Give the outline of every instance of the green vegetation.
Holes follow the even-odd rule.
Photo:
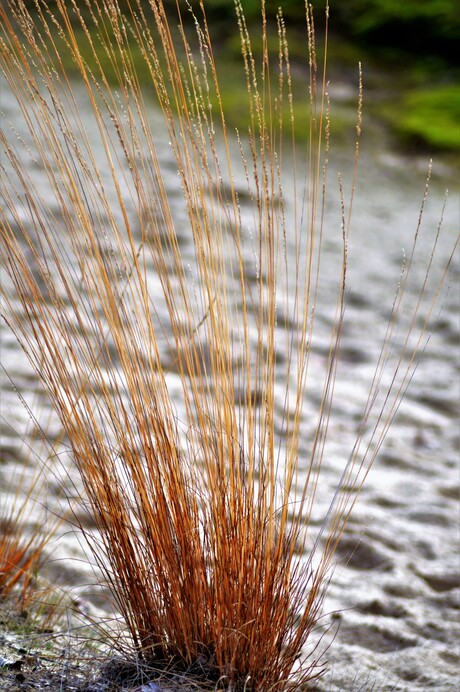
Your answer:
[[[381,74],[382,87],[389,86],[392,92],[391,109],[383,106],[373,115],[385,121],[403,144],[415,143],[424,150],[440,149],[450,151],[460,151],[458,127],[458,95],[460,88],[459,52],[460,38],[460,15],[456,0],[410,0],[403,2],[399,0],[339,0],[331,4],[330,15],[335,36],[329,56],[336,69],[339,64],[351,73],[359,58],[366,65],[372,64]],[[302,62],[304,57],[302,45],[295,28],[304,13],[303,4],[292,0],[282,4],[290,33],[290,52],[292,60]],[[233,3],[229,0],[210,0],[207,4],[211,16],[217,22],[222,13],[231,16]],[[244,3],[246,15],[249,21],[257,21],[260,15],[260,0],[250,0]],[[318,0],[313,3],[320,34],[324,26],[324,0]],[[349,122],[338,119],[333,124],[335,131],[349,131]],[[279,3],[266,1],[268,15],[274,17]],[[336,55],[337,33],[340,37],[341,55]],[[236,96],[229,91],[228,101],[234,101]],[[302,137],[304,129],[298,127],[298,136]]]
[[[335,36],[328,54],[333,68],[331,78],[357,81],[357,65],[359,60],[379,73],[381,88],[391,92],[391,109],[384,104],[371,112],[376,119],[385,122],[403,145],[412,143],[428,152],[434,150],[459,151],[455,122],[457,112],[455,95],[460,87],[460,77],[457,45],[460,40],[460,21],[456,3],[451,0],[436,0],[400,2],[396,0],[351,0],[333,3],[330,12]],[[225,109],[227,124],[246,133],[248,124],[248,106],[241,88],[243,81],[238,38],[227,28],[236,22],[234,0],[206,0],[206,13],[215,42],[214,50],[220,83],[220,93]],[[295,137],[302,142],[308,138],[308,114],[304,106],[309,77],[306,67],[308,48],[301,26],[306,19],[303,3],[292,1],[283,3],[292,72],[295,118]],[[82,57],[94,68],[95,50],[108,82],[115,85],[118,79],[114,60],[97,39],[92,47],[79,23],[70,13]],[[245,16],[251,29],[252,53],[260,65],[264,40],[260,28],[261,0],[244,1]],[[266,1],[268,21],[266,39],[272,58],[272,74],[276,82],[278,42],[276,15],[279,2]],[[332,133],[341,138],[348,138],[354,131],[349,103],[348,114],[332,112]],[[132,36],[129,44],[139,83],[148,90],[149,74],[143,67],[143,60],[136,42]],[[318,42],[317,49],[320,59],[325,25],[325,0],[317,0],[314,4]],[[171,19],[170,31],[177,37],[175,16],[176,3],[170,0],[164,4]],[[63,66],[71,76],[76,68],[68,52],[62,51]],[[190,12],[184,12],[182,19],[186,33],[193,34],[194,30]],[[289,106],[285,101],[281,106],[283,118],[289,117]],[[129,15],[129,2],[120,2],[121,11]],[[211,92],[210,101],[215,109],[219,106]],[[85,17],[90,14],[83,4],[80,9]],[[195,0],[192,5],[199,13],[199,1]],[[60,41],[51,28],[59,49]],[[148,11],[148,1],[140,4]],[[108,39],[112,28],[106,27]],[[369,78],[365,75],[365,90]],[[397,70],[398,80],[393,79]]]
[[[456,46],[460,35],[460,19],[458,11],[458,3],[454,0],[406,0],[402,3],[398,0],[348,0],[344,2],[338,2],[335,9],[338,19],[349,36],[363,40],[368,44],[378,44],[384,49],[398,47],[403,50],[423,56],[438,55],[453,63],[459,60]]]
[[[440,55],[452,62],[458,64],[457,44],[460,37],[460,20],[457,0],[407,0],[403,2],[399,0],[340,0],[331,4],[330,15],[334,31],[352,39],[362,41],[375,47],[376,41],[383,49],[396,47],[422,55]],[[209,0],[206,4],[211,17],[232,16],[233,0]],[[295,0],[287,0],[283,5],[283,13],[287,20],[298,21],[305,16],[304,4]],[[244,4],[247,21],[258,20],[260,16],[260,0],[246,0]],[[267,14],[273,18],[276,14],[279,3],[275,0],[266,0]],[[314,0],[313,5],[316,16],[320,18],[326,6],[325,0]],[[324,26],[321,18],[318,26]]]
[[[402,139],[409,143],[427,142],[434,150],[460,151],[460,85],[450,85],[410,91],[401,101],[396,115],[393,109],[386,108],[385,113]]]

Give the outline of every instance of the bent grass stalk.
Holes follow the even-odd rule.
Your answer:
[[[33,17],[22,0],[11,0],[1,10],[1,67],[22,111],[27,135],[2,130],[4,152],[1,231],[3,315],[35,369],[61,421],[92,508],[100,539],[86,536],[123,617],[139,659],[157,664],[174,662],[186,668],[205,659],[208,673],[230,688],[262,690],[293,688],[320,675],[325,667],[316,635],[335,551],[359,491],[409,383],[431,308],[426,306],[427,280],[407,322],[407,335],[386,384],[396,326],[401,317],[412,260],[406,263],[357,437],[320,530],[315,534],[311,522],[327,438],[344,316],[349,220],[342,195],[343,256],[337,283],[337,306],[309,458],[299,458],[304,402],[307,396],[320,275],[329,139],[326,75],[318,79],[311,8],[306,8],[309,65],[310,137],[306,153],[296,154],[288,46],[282,14],[278,16],[279,48],[277,85],[267,39],[267,23],[262,2],[262,57],[258,65],[240,2],[236,2],[249,112],[248,133],[234,135],[225,122],[211,38],[202,2],[198,17],[190,12],[196,29],[193,51],[180,11],[178,37],[174,37],[161,1],[126,3],[126,17],[115,0],[57,1],[54,14],[42,0],[36,0]],[[165,162],[157,155],[157,138],[168,139],[179,177],[184,204],[181,215],[172,209]],[[141,55],[162,113],[162,126],[152,125],[147,94],[141,90],[132,54],[134,46]],[[283,184],[286,160],[293,161],[296,205],[292,223],[287,221]],[[88,104],[99,142],[96,156],[81,100]],[[30,161],[41,167],[46,184],[45,192],[30,173]],[[64,68],[63,54],[71,57],[79,79],[71,79]],[[193,244],[193,254],[184,254],[183,237]],[[237,182],[237,168],[243,172],[246,188]],[[241,154],[238,164],[232,152],[235,142]],[[116,75],[116,87],[109,82],[107,70]],[[281,106],[290,103],[287,124]]]

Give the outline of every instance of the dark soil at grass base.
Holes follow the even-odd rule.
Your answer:
[[[63,679],[64,661],[57,648],[50,643],[51,632],[40,632],[40,627],[31,622],[26,612],[20,612],[14,599],[0,599],[0,688],[1,692],[25,690],[39,690],[44,689],[53,691],[63,690]],[[73,684],[68,689],[75,688]]]
[[[66,690],[82,690],[87,681],[88,677],[80,665],[70,662],[51,632],[41,632],[40,628],[30,623],[26,614],[19,613],[11,602],[0,601],[0,692],[28,692],[44,690],[51,692],[62,692]]]
[[[93,658],[81,655],[81,640],[77,643],[69,643],[71,636],[62,631],[41,628],[39,622],[35,621],[25,612],[18,611],[16,600],[0,599],[0,692],[207,692],[229,690],[221,682],[209,682],[205,662],[197,664],[192,672],[183,673],[172,670],[140,666],[121,658]]]
[[[37,622],[33,622],[28,614],[19,612],[14,601],[0,599],[0,692],[211,692],[217,690],[229,690],[218,683],[206,681],[206,664],[194,674],[164,670],[144,669],[120,658],[81,658],[81,642],[69,644],[69,636],[60,631],[42,630]]]
[[[0,692],[31,692],[35,691],[58,692],[113,692],[124,690],[131,692],[204,692],[216,689],[215,685],[207,685],[203,681],[197,682],[188,675],[165,671],[145,670],[143,674],[135,664],[116,659],[110,660],[82,658],[77,644],[69,644],[65,633],[56,633],[48,629],[43,632],[38,623],[34,623],[26,613],[19,612],[14,601],[0,599]]]

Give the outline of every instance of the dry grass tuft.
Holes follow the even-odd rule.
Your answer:
[[[360,488],[379,449],[411,377],[432,303],[425,304],[426,280],[420,287],[420,299],[405,319],[407,334],[388,377],[389,353],[404,306],[404,288],[411,275],[412,258],[407,262],[356,439],[319,532],[310,525],[324,454],[344,317],[349,221],[342,198],[343,260],[338,272],[337,306],[309,458],[299,458],[319,285],[329,139],[325,76],[317,72],[312,11],[306,10],[310,80],[310,139],[306,152],[295,152],[292,121],[282,122],[280,102],[292,102],[288,47],[282,15],[278,17],[279,53],[269,56],[265,17],[262,10],[262,60],[256,65],[240,2],[236,3],[250,115],[247,133],[236,135],[227,129],[223,110],[210,108],[210,91],[220,104],[217,73],[209,29],[201,2],[192,49],[180,13],[178,45],[160,1],[124,3],[126,17],[115,0],[57,1],[55,10],[38,0],[32,17],[22,0],[9,0],[2,10],[1,67],[22,111],[28,134],[23,141],[14,130],[2,131],[3,167],[1,254],[5,276],[3,314],[40,378],[65,429],[100,533],[93,552],[121,611],[139,659],[155,665],[175,663],[183,669],[201,669],[230,689],[262,690],[293,689],[324,671],[317,629],[335,550]],[[178,214],[172,209],[167,180],[167,164],[156,155],[158,138],[169,140],[185,203]],[[163,116],[162,126],[152,125],[148,95],[139,88],[139,69],[148,73]],[[295,212],[288,222],[282,185],[287,167],[297,187]],[[106,155],[96,159],[82,102],[90,105],[92,126]],[[70,55],[79,76],[72,81],[63,68],[62,55]],[[46,186],[38,185],[30,175],[30,162],[40,167]],[[115,89],[106,78],[107,68],[118,77]],[[142,55],[142,68],[133,64],[133,49]],[[191,254],[184,253],[183,236],[194,246]]]
[[[50,518],[46,508],[41,504],[45,495],[42,468],[37,471],[32,468],[35,457],[28,449],[25,459],[6,470],[2,477],[0,497],[0,599],[15,603],[19,611],[24,612],[30,608],[35,609],[44,594],[44,583],[38,585],[38,573],[45,559],[44,552],[47,545],[54,535],[60,520],[54,517]]]
[[[7,598],[18,584],[22,584],[19,597],[21,608],[25,608],[31,596],[31,584],[40,561],[46,539],[37,526],[37,532],[24,539],[24,530],[27,520],[24,516],[28,504],[27,500],[23,501],[16,498],[12,507],[6,508],[0,508],[0,598]]]

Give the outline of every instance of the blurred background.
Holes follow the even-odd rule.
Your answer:
[[[330,5],[330,39],[328,57],[331,78],[338,77],[356,79],[357,62],[362,61],[364,68],[365,108],[387,125],[402,146],[430,150],[460,150],[460,14],[457,0],[331,0]],[[294,64],[305,58],[305,4],[298,0],[266,0],[267,14],[273,21],[280,4],[287,24],[290,54]],[[211,21],[221,25],[224,42],[230,50],[232,46],[231,29],[227,37],[225,27],[234,26],[230,20],[234,13],[232,0],[207,0],[208,16]],[[325,24],[325,0],[312,0],[319,45]],[[260,0],[243,0],[242,4],[248,23],[256,22],[260,16]]]
[[[365,112],[382,123],[394,138],[396,146],[432,154],[437,151],[460,152],[460,15],[458,0],[336,0],[330,0],[328,63],[330,79],[357,83],[357,62],[362,61],[364,73]],[[273,26],[273,39],[276,40],[276,14],[280,4],[287,27],[290,55],[295,75],[300,79],[306,55],[305,8],[303,0],[266,0],[267,15]],[[240,49],[234,21],[234,0],[205,0],[206,12],[215,34],[221,39],[213,43],[238,63]],[[243,0],[242,5],[248,24],[255,26],[251,34],[254,49],[257,50],[257,25],[260,21],[261,0]],[[325,25],[325,0],[312,0],[319,50]],[[229,77],[224,87],[229,89],[227,108],[230,103],[237,103],[231,87],[242,83],[231,78],[231,65],[227,67]],[[336,117],[334,125],[339,130],[347,124]],[[175,11],[176,0],[167,0],[167,4]],[[198,7],[198,0],[193,0],[192,5]]]
[[[460,14],[457,0],[330,0],[329,15],[328,76],[331,86],[333,137],[354,137],[359,61],[364,67],[364,114],[377,129],[372,132],[380,139],[382,133],[390,137],[389,145],[407,154],[446,155],[456,162],[460,150]],[[230,125],[244,128],[247,117],[244,77],[242,73],[240,40],[236,24],[234,0],[205,0],[206,15],[210,26],[227,121]],[[296,134],[298,138],[307,137],[306,119],[308,106],[306,99],[308,58],[305,22],[305,3],[301,0],[266,0],[266,12],[273,42],[271,46],[273,61],[277,62],[278,46],[276,15],[280,4],[286,25],[296,104]],[[261,0],[242,0],[242,6],[250,30],[252,46],[256,59],[261,53]],[[185,25],[189,20],[192,31],[193,21],[189,6],[200,16],[200,0],[163,0],[173,26],[177,25],[177,4],[181,10]],[[318,55],[321,60],[324,33],[326,0],[313,0]],[[128,7],[128,0],[120,0],[120,5]],[[50,0],[47,4],[51,9],[56,0]],[[79,3],[79,9],[84,12],[84,3]],[[26,0],[31,7],[34,1]]]

